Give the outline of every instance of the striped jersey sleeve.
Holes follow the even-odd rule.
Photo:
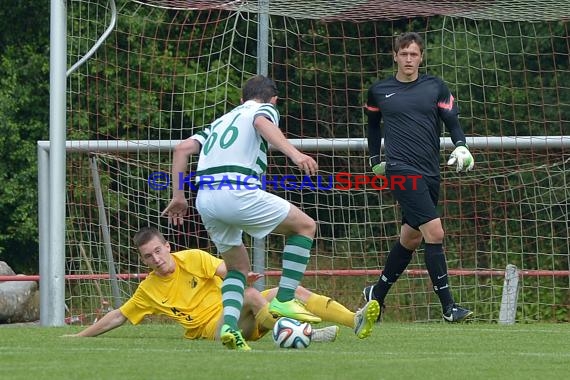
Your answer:
[[[257,110],[254,116],[254,121],[257,116],[263,116],[265,117],[273,123],[277,125],[279,125],[280,116],[279,112],[275,107],[275,106],[269,103],[263,103]]]
[[[191,136],[191,138],[197,141],[203,146],[207,138],[210,136],[211,130],[210,126],[206,126],[205,128]]]

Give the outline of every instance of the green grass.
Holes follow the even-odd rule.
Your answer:
[[[377,326],[369,340],[358,340],[348,328],[342,327],[339,337],[335,343],[315,343],[305,350],[277,349],[269,336],[251,344],[253,352],[238,352],[226,350],[219,342],[184,340],[180,326],[168,324],[147,324],[139,326],[125,326],[96,338],[64,338],[60,335],[78,331],[79,327],[46,328],[37,326],[25,327],[0,327],[0,378],[13,379],[222,379],[344,379],[352,380],[369,379],[519,379],[566,378],[570,361],[570,324],[525,324],[509,326],[476,323],[457,325],[438,323],[385,323]]]

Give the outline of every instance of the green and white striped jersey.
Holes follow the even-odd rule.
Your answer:
[[[254,185],[260,185],[261,176],[265,173],[267,166],[267,154],[268,144],[253,126],[255,118],[259,116],[265,117],[275,124],[279,126],[279,113],[275,106],[269,103],[259,103],[253,100],[249,100],[216,120],[211,125],[192,137],[201,143],[202,147],[199,158],[196,176],[196,183],[205,182],[212,184],[221,182]]]

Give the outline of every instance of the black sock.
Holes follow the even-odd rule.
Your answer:
[[[438,295],[444,312],[448,307],[454,303],[449,287],[448,274],[446,260],[441,242],[440,244],[425,243],[425,253],[424,257],[427,270],[431,279],[435,293]]]
[[[401,274],[406,269],[412,258],[413,250],[409,250],[402,246],[399,241],[392,247],[392,248],[388,255],[384,269],[373,289],[374,297],[378,302],[382,304],[393,283],[395,283]]]

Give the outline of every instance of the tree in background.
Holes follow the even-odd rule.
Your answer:
[[[18,273],[38,273],[37,170],[37,141],[49,139],[49,2],[11,2],[12,6],[0,8],[0,205],[0,260],[6,262]]]

